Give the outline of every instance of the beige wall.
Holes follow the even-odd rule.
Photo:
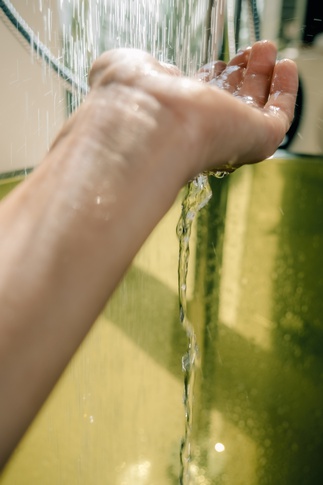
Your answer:
[[[62,123],[65,115],[65,96],[55,73],[50,72],[48,67],[40,64],[36,59],[36,55],[20,44],[17,38],[0,19],[0,66],[1,78],[0,101],[0,174],[30,167],[39,163]],[[13,4],[20,14],[45,44],[49,46],[56,56],[59,51],[59,33],[55,0],[14,0]],[[39,10],[42,2],[42,11]]]

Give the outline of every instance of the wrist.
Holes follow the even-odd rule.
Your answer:
[[[101,160],[100,167],[102,171],[107,170],[111,177],[111,168],[125,173],[127,177],[142,173],[154,173],[160,177],[171,177],[178,189],[191,177],[190,164],[188,158],[192,158],[192,150],[188,148],[192,139],[187,137],[183,125],[183,120],[173,107],[166,104],[156,96],[142,89],[117,83],[113,83],[109,85],[97,87],[93,90],[75,118],[72,136],[74,140],[74,146],[80,145],[79,151],[86,145],[97,159]]]

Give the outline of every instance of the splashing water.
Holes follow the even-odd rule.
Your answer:
[[[102,0],[89,0],[83,3],[76,0],[60,0],[62,14],[61,18],[63,45],[62,57],[66,59],[66,63],[82,79],[86,79],[89,68],[95,58],[104,50],[121,47],[133,47],[148,51],[160,61],[174,63],[187,75],[195,74],[199,67],[210,59],[210,50],[220,50],[222,30],[217,35],[217,49],[211,44],[210,31],[217,31],[224,17],[219,17],[219,10],[223,10],[224,0],[215,3],[208,0],[122,0],[118,1]],[[184,375],[184,391],[185,427],[180,449],[180,485],[192,484],[193,474],[191,448],[191,440],[194,380],[199,357],[195,330],[187,315],[187,303],[186,290],[189,259],[189,247],[192,224],[196,215],[208,202],[212,195],[208,179],[209,174],[221,179],[227,172],[215,172],[207,174],[201,174],[188,184],[185,198],[182,205],[182,212],[177,228],[179,248],[178,285],[181,324],[187,336],[187,351],[182,359],[182,368]]]
[[[160,61],[174,63],[187,75],[195,74],[199,67],[209,59],[211,46],[210,30],[216,31],[221,22],[218,18],[218,10],[223,8],[223,1],[214,3],[209,0],[124,0],[118,1],[98,0],[89,0],[86,7],[81,10],[78,0],[60,0],[66,7],[66,14],[63,20],[63,30],[69,66],[81,76],[85,77],[90,64],[103,50],[121,47],[134,47],[148,51]],[[212,194],[206,174],[201,174],[188,185],[181,216],[177,229],[179,241],[179,284],[180,320],[187,337],[188,345],[186,354],[182,357],[182,367],[184,375],[184,393],[185,427],[180,449],[180,475],[179,480],[181,484],[189,484],[190,477],[192,413],[194,380],[198,357],[196,336],[193,325],[187,317],[186,298],[186,285],[189,257],[189,246],[192,223],[199,210],[206,205]],[[222,171],[211,174],[220,178],[224,175]],[[215,24],[212,28],[210,20],[211,15]]]
[[[161,61],[175,63],[186,75],[194,74],[201,65],[206,62],[207,56],[209,33],[206,23],[206,18],[208,14],[209,0],[89,0],[85,1],[75,0],[59,0],[60,10],[61,33],[63,44],[61,56],[72,71],[80,78],[86,79],[89,68],[96,57],[105,50],[122,47],[143,49]]]
[[[207,61],[211,50],[214,55],[220,53],[223,31],[223,10],[224,0],[213,2],[209,0],[119,0],[59,0],[61,35],[63,43],[60,58],[82,82],[86,82],[90,66],[102,51],[118,47],[134,47],[148,51],[161,61],[174,62],[187,76],[195,73],[200,66]],[[178,287],[181,324],[187,336],[187,350],[182,359],[182,368],[184,376],[184,392],[183,397],[185,413],[185,427],[180,449],[180,472],[179,481],[181,485],[188,485],[193,482],[193,469],[191,445],[191,438],[193,419],[193,400],[195,376],[199,361],[199,353],[194,323],[189,320],[187,312],[187,279],[190,249],[189,245],[193,221],[198,213],[208,202],[212,195],[207,175],[212,175],[218,178],[225,176],[227,172],[215,172],[200,175],[188,184],[177,229],[179,241]],[[48,42],[51,34],[51,12],[48,8],[46,19]],[[80,90],[72,102],[75,107],[82,103],[83,94]],[[212,23],[208,23],[208,15],[211,19],[211,5],[213,5]],[[213,43],[210,38],[210,30],[214,31]],[[40,12],[43,3],[39,0]]]

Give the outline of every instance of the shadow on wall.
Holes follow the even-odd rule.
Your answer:
[[[223,236],[230,223],[230,211],[225,207],[226,191],[234,187],[236,173],[227,181],[212,181],[214,197],[201,215],[198,226],[195,290],[195,295],[189,306],[189,314],[197,326],[201,359],[194,404],[194,451],[199,465],[206,470],[209,465],[209,451],[205,448],[214,430],[213,422],[215,413],[220,413],[225,423],[223,433],[227,454],[231,456],[231,463],[237,462],[242,452],[235,437],[240,432],[249,438],[256,450],[255,461],[250,447],[243,450],[245,460],[255,465],[248,483],[259,485],[321,485],[323,474],[322,456],[323,452],[323,357],[322,295],[323,285],[323,165],[308,159],[293,163],[268,162],[256,167],[246,167],[252,174],[250,205],[247,212],[243,241],[233,234],[234,245],[242,245],[241,271],[237,280],[240,290],[235,322],[231,326],[219,316],[219,296],[226,266],[221,264],[223,247],[229,243]],[[179,322],[177,293],[159,279],[141,268],[133,266],[103,313],[102,325],[111,324],[119,329],[147,355],[170,373],[180,384],[182,380],[181,359],[186,350],[187,341]],[[257,336],[260,324],[259,314],[266,322],[269,345],[262,346]],[[227,484],[231,472],[227,467],[213,479],[216,485]],[[272,198],[273,188],[282,182],[282,196],[275,206]],[[0,188],[2,196],[14,185],[3,184]],[[127,363],[126,376],[131,377],[131,363]],[[280,216],[274,219],[273,210]]]
[[[129,271],[126,278],[121,284],[118,290],[104,311],[104,317],[122,330],[135,343],[159,364],[179,379],[182,379],[181,358],[186,350],[186,337],[179,321],[179,306],[177,294],[157,279],[134,266]]]
[[[309,159],[297,159],[292,161],[270,161],[260,165],[243,169],[251,174],[249,206],[245,216],[241,207],[235,206],[235,214],[227,210],[226,226],[230,225],[230,218],[237,214],[245,218],[243,236],[236,231],[231,240],[225,239],[224,246],[232,243],[233,251],[229,254],[232,259],[242,243],[242,255],[238,277],[239,293],[231,292],[226,301],[237,307],[234,321],[230,323],[219,318],[219,295],[227,266],[223,264],[219,274],[212,277],[209,271],[210,259],[204,274],[200,278],[200,297],[193,303],[198,307],[204,294],[205,335],[202,366],[203,379],[196,420],[197,435],[196,440],[202,448],[212,428],[212,414],[216,408],[225,419],[227,431],[233,424],[237,433],[232,439],[227,432],[226,449],[236,463],[242,452],[235,439],[240,430],[255,443],[256,457],[253,474],[248,483],[260,485],[292,484],[303,485],[321,485],[323,477],[323,361],[322,353],[323,343],[323,252],[323,164],[321,160]],[[198,248],[197,267],[203,266],[204,253],[212,259],[221,258],[222,244],[218,226],[212,223],[213,211],[210,204],[202,230],[208,226],[208,250]],[[224,469],[214,482],[218,485],[229,483],[230,469]],[[264,323],[266,340],[259,339],[261,332],[259,328]],[[232,190],[236,190],[234,176],[243,177],[243,173],[231,176]],[[247,461],[252,461],[251,451],[245,451]],[[281,184],[281,197],[274,196]],[[207,454],[201,450],[200,456],[207,461]],[[234,219],[236,227],[240,219]]]

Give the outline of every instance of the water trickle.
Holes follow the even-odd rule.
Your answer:
[[[223,28],[217,31],[223,21],[223,2],[210,2],[210,0],[162,0],[124,0],[120,1],[92,0],[82,4],[77,0],[60,0],[64,7],[61,21],[64,42],[63,57],[70,68],[82,79],[86,79],[89,67],[98,54],[104,50],[121,47],[134,47],[148,51],[159,60],[174,63],[187,75],[195,74],[198,68],[210,58],[210,49],[215,57],[221,49]],[[195,375],[198,364],[199,356],[195,329],[187,314],[187,279],[189,259],[189,248],[192,225],[196,215],[208,202],[212,194],[208,179],[209,174],[221,179],[227,172],[216,172],[207,174],[201,174],[188,184],[187,192],[182,205],[182,212],[177,228],[179,244],[178,289],[179,293],[180,321],[187,337],[187,350],[182,359],[182,366],[184,377],[184,391],[185,427],[180,449],[180,475],[179,480],[182,485],[192,483],[194,472],[191,448],[191,436],[193,412],[193,396]],[[211,43],[210,34],[211,30],[217,33],[216,39]],[[78,98],[73,104],[79,105]]]
[[[194,323],[189,320],[187,310],[187,280],[190,250],[190,239],[193,221],[200,210],[207,204],[211,197],[212,193],[208,178],[208,174],[202,173],[188,184],[182,204],[182,209],[179,221],[177,227],[177,235],[179,243],[178,283],[179,301],[179,310],[180,322],[187,336],[187,350],[182,359],[182,368],[184,375],[184,390],[183,397],[185,416],[185,428],[180,448],[180,475],[179,480],[181,485],[187,485],[190,483],[192,459],[191,448],[191,437],[193,417],[193,405],[194,383],[196,371],[198,364],[199,354]],[[229,172],[217,171],[208,173],[218,178],[223,178]]]

